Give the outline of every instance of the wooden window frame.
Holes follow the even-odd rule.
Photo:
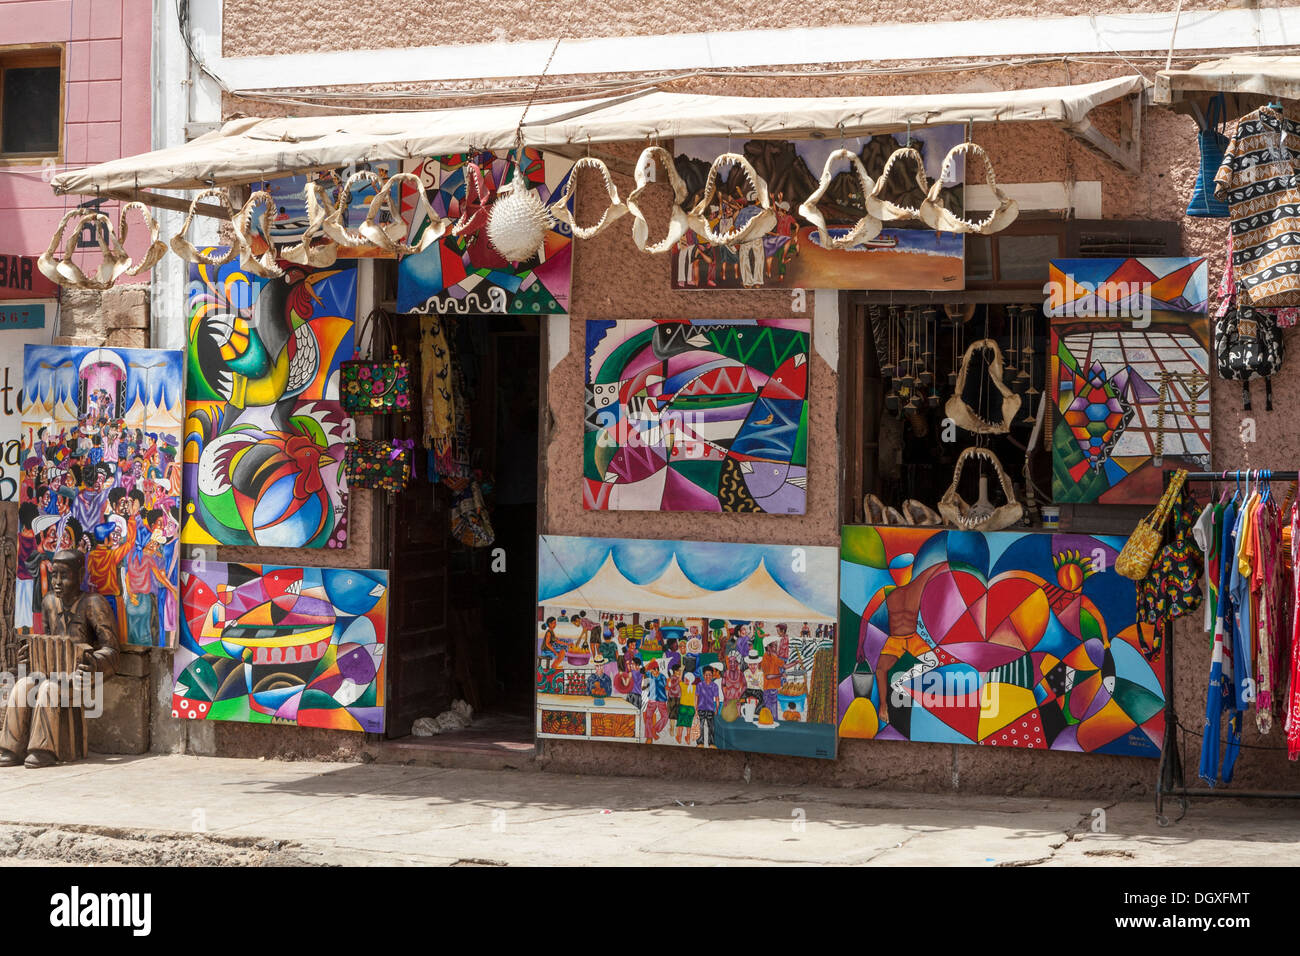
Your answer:
[[[40,165],[43,160],[52,159],[61,166],[65,155],[67,79],[67,49],[64,43],[43,43],[0,46],[0,123],[3,119],[4,76],[7,70],[15,68],[57,66],[59,70],[58,137],[56,152],[7,153],[0,152],[0,166],[27,166]]]

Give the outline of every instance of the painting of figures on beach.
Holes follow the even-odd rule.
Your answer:
[[[715,157],[732,151],[744,155],[767,183],[778,222],[766,235],[735,246],[714,246],[689,231],[669,253],[673,289],[807,288],[859,289],[960,290],[964,288],[964,236],[937,232],[916,221],[888,223],[876,238],[846,250],[821,246],[812,225],[799,215],[798,207],[816,190],[829,154],[844,147],[857,153],[873,182],[880,174],[890,154],[909,144],[922,155],[928,180],[939,178],[947,151],[964,139],[961,125],[945,125],[895,133],[841,141],[833,137],[817,140],[729,140],[725,137],[680,138],[675,143],[675,165],[688,190],[684,208],[691,209],[702,197],[709,168]],[[837,170],[819,206],[833,235],[843,235],[865,212],[859,183],[847,162]],[[720,180],[714,204],[705,213],[715,228],[742,225],[757,212],[745,174],[735,166]],[[885,198],[915,209],[925,197],[909,163],[898,161],[891,170]],[[943,190],[947,207],[961,209],[965,164],[957,161]]]
[[[838,709],[841,738],[899,740],[1158,757],[1164,732],[1164,660],[1152,628],[1136,621],[1135,584],[1113,570],[1124,537],[1071,534],[954,531],[930,528],[847,526],[842,529],[840,596],[841,651]]]
[[[1053,499],[1056,503],[1152,504],[1161,497],[1166,469],[1209,470],[1211,445],[1210,328],[1206,311],[1207,267],[1205,258],[1059,260],[1051,262],[1048,312],[1051,324],[1050,381],[1054,399],[1052,439]]]
[[[827,758],[835,757],[835,616],[837,573],[834,548],[724,543],[544,536],[539,539],[539,593],[536,627],[537,730],[540,736],[616,741]]]
[[[178,624],[178,540],[182,483],[179,453],[183,408],[182,352],[167,350],[26,345],[23,364],[25,399],[20,437],[22,461],[14,623],[20,633],[45,634],[42,605],[47,590],[51,558],[60,549],[80,550],[85,557],[84,588],[106,598],[115,615],[122,644],[166,647]]]
[[[190,266],[188,337],[187,415],[184,444],[185,515],[182,540],[191,545],[246,545],[268,547],[340,548],[346,545],[347,485],[341,470],[349,421],[339,397],[340,363],[353,357],[357,284],[355,263],[345,261],[319,271],[284,262],[285,276],[269,280],[243,272],[237,260],[219,267],[195,263]]]
[[[188,561],[183,566],[184,619],[175,657],[172,714],[174,718],[220,720],[372,732],[384,730],[384,690],[388,584],[388,571]]]
[[[806,501],[808,412],[807,397],[810,324],[806,318],[725,321],[653,320],[588,320],[583,503],[587,510],[656,510],[804,514]]]
[[[397,304],[399,313],[474,315],[529,315],[568,313],[572,263],[572,234],[568,224],[556,220],[547,231],[538,255],[525,262],[508,262],[494,247],[487,235],[487,221],[499,189],[516,176],[516,150],[477,151],[407,161],[406,168],[420,178],[435,215],[455,221],[464,219],[466,227],[457,237],[447,233],[424,252],[402,258],[398,268]],[[518,156],[523,175],[542,203],[549,204],[563,192],[574,161],[526,147]],[[481,189],[476,189],[467,168],[476,164],[481,175]],[[408,185],[403,192],[403,208],[413,210],[413,192]],[[423,230],[422,223],[413,223],[413,238]]]

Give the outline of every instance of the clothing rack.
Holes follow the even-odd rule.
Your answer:
[[[1229,788],[1187,787],[1178,747],[1179,731],[1174,698],[1173,621],[1162,622],[1162,646],[1165,662],[1165,731],[1156,784],[1155,802],[1157,824],[1165,828],[1170,822],[1164,814],[1164,800],[1167,795],[1178,799],[1182,810],[1186,812],[1189,797],[1252,799],[1300,799],[1300,791],[1234,790]],[[1300,481],[1300,472],[1253,469],[1222,472],[1188,472],[1186,482],[1237,481],[1248,479],[1275,481]],[[1164,487],[1168,487],[1173,472],[1165,471],[1163,478]]]

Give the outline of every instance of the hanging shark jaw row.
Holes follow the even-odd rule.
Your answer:
[[[628,206],[622,202],[607,166],[602,160],[594,157],[582,157],[573,165],[563,191],[550,207],[553,216],[558,220],[568,224],[575,238],[588,239],[594,237],[616,220],[629,212]],[[587,167],[600,173],[605,191],[610,203],[594,225],[587,227],[580,226],[569,208],[569,202],[575,191],[579,172]]]
[[[710,167],[701,199],[688,215],[689,226],[698,235],[715,245],[734,245],[763,236],[776,224],[776,214],[772,208],[767,184],[745,157],[735,153],[724,153],[716,158]],[[717,192],[717,182],[722,171],[728,170],[733,166],[738,166],[744,174],[755,204],[761,211],[749,219],[743,226],[722,232],[714,230],[707,217],[709,205],[715,200]]]
[[[361,170],[350,175],[344,184],[337,203],[322,224],[323,233],[339,245],[347,247],[359,247],[367,244],[366,236],[349,228],[347,222],[352,193],[356,188],[365,188],[358,184],[365,183],[375,190],[376,198],[382,195],[392,212],[391,197],[382,190],[383,180],[378,174],[371,170]]]
[[[837,162],[846,161],[850,164],[865,203],[875,188],[875,182],[871,179],[857,155],[846,149],[840,149],[832,152],[827,159],[817,188],[799,207],[799,213],[812,223],[821,236],[823,245],[835,249],[847,249],[874,238],[881,232],[883,222],[868,211],[852,226],[847,234],[837,237],[832,237],[826,225],[825,219],[818,205],[833,181],[833,167]]]
[[[971,343],[964,354],[953,393],[945,405],[945,415],[961,428],[976,434],[1000,434],[1007,433],[1021,406],[1021,398],[1003,383],[1003,359],[1000,347],[991,339],[981,339]],[[1002,400],[1002,417],[1000,422],[991,422],[984,419],[975,408],[966,403],[962,396],[966,393],[966,384],[975,351],[990,351],[994,355],[987,368],[987,376]]]
[[[946,524],[963,530],[980,531],[994,531],[1003,529],[1017,523],[1023,514],[1023,506],[1016,500],[1010,478],[1005,471],[996,455],[990,449],[975,446],[963,449],[955,465],[952,483],[937,506]],[[999,482],[1005,503],[995,507],[984,499],[973,505],[961,498],[958,492],[958,485],[964,467],[972,458],[990,464]]]
[[[633,239],[639,250],[653,254],[662,254],[670,251],[690,227],[687,214],[681,205],[687,198],[687,188],[677,171],[672,155],[661,146],[648,146],[643,151],[637,162],[634,174],[634,189],[628,196],[626,202],[627,209],[633,218]],[[673,201],[667,234],[657,242],[651,242],[649,234],[649,223],[638,204],[652,179],[656,165],[663,168],[666,179],[673,192]]]

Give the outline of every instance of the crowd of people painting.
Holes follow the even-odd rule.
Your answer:
[[[782,724],[828,723],[834,720],[826,705],[834,701],[815,687],[815,679],[833,683],[834,624],[658,617],[561,609],[558,614],[548,612],[541,626],[538,672],[538,692],[586,697],[599,708],[611,697],[621,698],[637,710],[644,742],[717,747],[718,721],[742,721],[756,728],[774,728]]]
[[[758,288],[767,284],[783,282],[789,264],[799,253],[799,221],[790,213],[791,203],[779,191],[771,198],[777,224],[767,233],[732,245],[712,245],[688,229],[675,247],[677,286],[682,287],[714,287],[738,284],[744,288]],[[708,206],[707,217],[714,230],[725,232],[740,228],[762,212],[753,194],[736,187],[730,194],[719,194],[716,202]]]
[[[26,449],[20,493],[15,624],[20,633],[42,633],[41,610],[55,551],[74,548],[85,555],[83,587],[108,599],[126,644],[150,646],[160,642],[160,636],[175,630],[177,618],[178,533],[180,522],[181,467],[177,459],[176,435],[126,425],[112,393],[100,388],[87,396],[77,424],[66,428],[53,423],[24,427],[23,444]]]

